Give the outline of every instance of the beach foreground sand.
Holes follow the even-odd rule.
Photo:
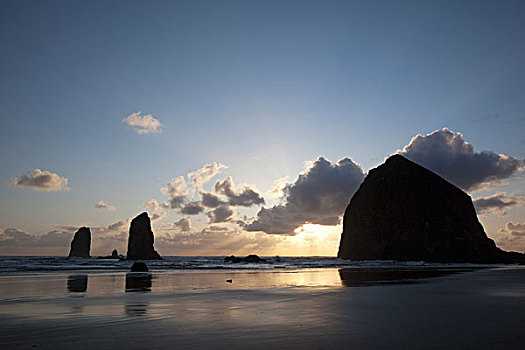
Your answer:
[[[154,279],[126,287],[126,274],[48,275],[0,276],[0,348],[82,349],[268,349],[272,348],[331,349],[347,348],[362,349],[424,348],[463,349],[522,349],[525,342],[525,267],[507,267],[476,270],[420,280],[398,280],[399,284],[382,283],[388,280],[379,278],[379,284],[363,279],[362,284],[340,279],[346,275],[337,269],[328,269],[287,272],[280,271],[180,272],[153,274]]]

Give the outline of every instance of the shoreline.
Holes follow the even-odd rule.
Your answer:
[[[88,349],[140,348],[170,349],[176,347],[191,348],[231,349],[276,347],[310,349],[333,349],[353,347],[362,349],[393,348],[494,348],[519,349],[525,341],[522,330],[525,323],[525,267],[502,267],[475,270],[425,279],[420,283],[356,286],[346,287],[340,278],[339,269],[281,273],[272,271],[236,272],[232,284],[224,279],[232,272],[153,274],[151,291],[124,292],[125,275],[88,275],[87,292],[67,292],[67,276],[61,275],[35,278],[62,288],[55,293],[44,284],[34,295],[16,298],[12,290],[10,301],[0,297],[0,348],[12,349],[31,347],[61,349],[71,348]],[[32,289],[31,280],[21,284],[26,292]],[[173,288],[174,284],[186,283],[178,289]],[[112,293],[109,286],[119,286]],[[201,278],[212,276],[211,281]]]

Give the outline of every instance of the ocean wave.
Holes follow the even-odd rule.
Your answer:
[[[267,263],[225,263],[223,257],[164,257],[164,260],[147,261],[150,271],[159,272],[170,270],[245,270],[302,269],[337,268],[406,268],[429,267],[455,267],[478,266],[493,266],[491,265],[455,264],[446,264],[428,263],[420,261],[405,262],[387,261],[357,261],[343,260],[332,257],[265,257]],[[134,261],[123,261],[107,259],[87,259],[59,257],[33,257],[0,257],[0,274],[31,273],[68,273],[73,271],[100,272],[109,272],[128,271]]]

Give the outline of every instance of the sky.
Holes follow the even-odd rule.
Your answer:
[[[444,177],[471,195],[485,232],[503,249],[525,252],[525,5],[522,1],[109,1],[2,1],[0,5],[0,121],[0,255],[67,255],[73,234],[81,225],[92,228],[92,255],[107,255],[115,248],[125,254],[130,219],[146,210],[153,220],[155,246],[161,255],[337,255],[343,211],[369,170],[381,164],[389,155],[400,153]]]

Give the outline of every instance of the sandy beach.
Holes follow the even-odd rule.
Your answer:
[[[476,270],[421,279],[401,279],[397,283],[369,282],[359,284],[349,283],[339,269],[285,271],[173,272],[153,274],[150,285],[126,291],[126,274],[101,274],[79,275],[40,274],[0,277],[0,349],[40,348],[45,349],[140,349],[205,348],[209,349],[242,348],[266,349],[275,347],[286,348],[321,349],[351,348],[366,349],[391,348],[520,349],[525,340],[525,270],[519,266]]]

